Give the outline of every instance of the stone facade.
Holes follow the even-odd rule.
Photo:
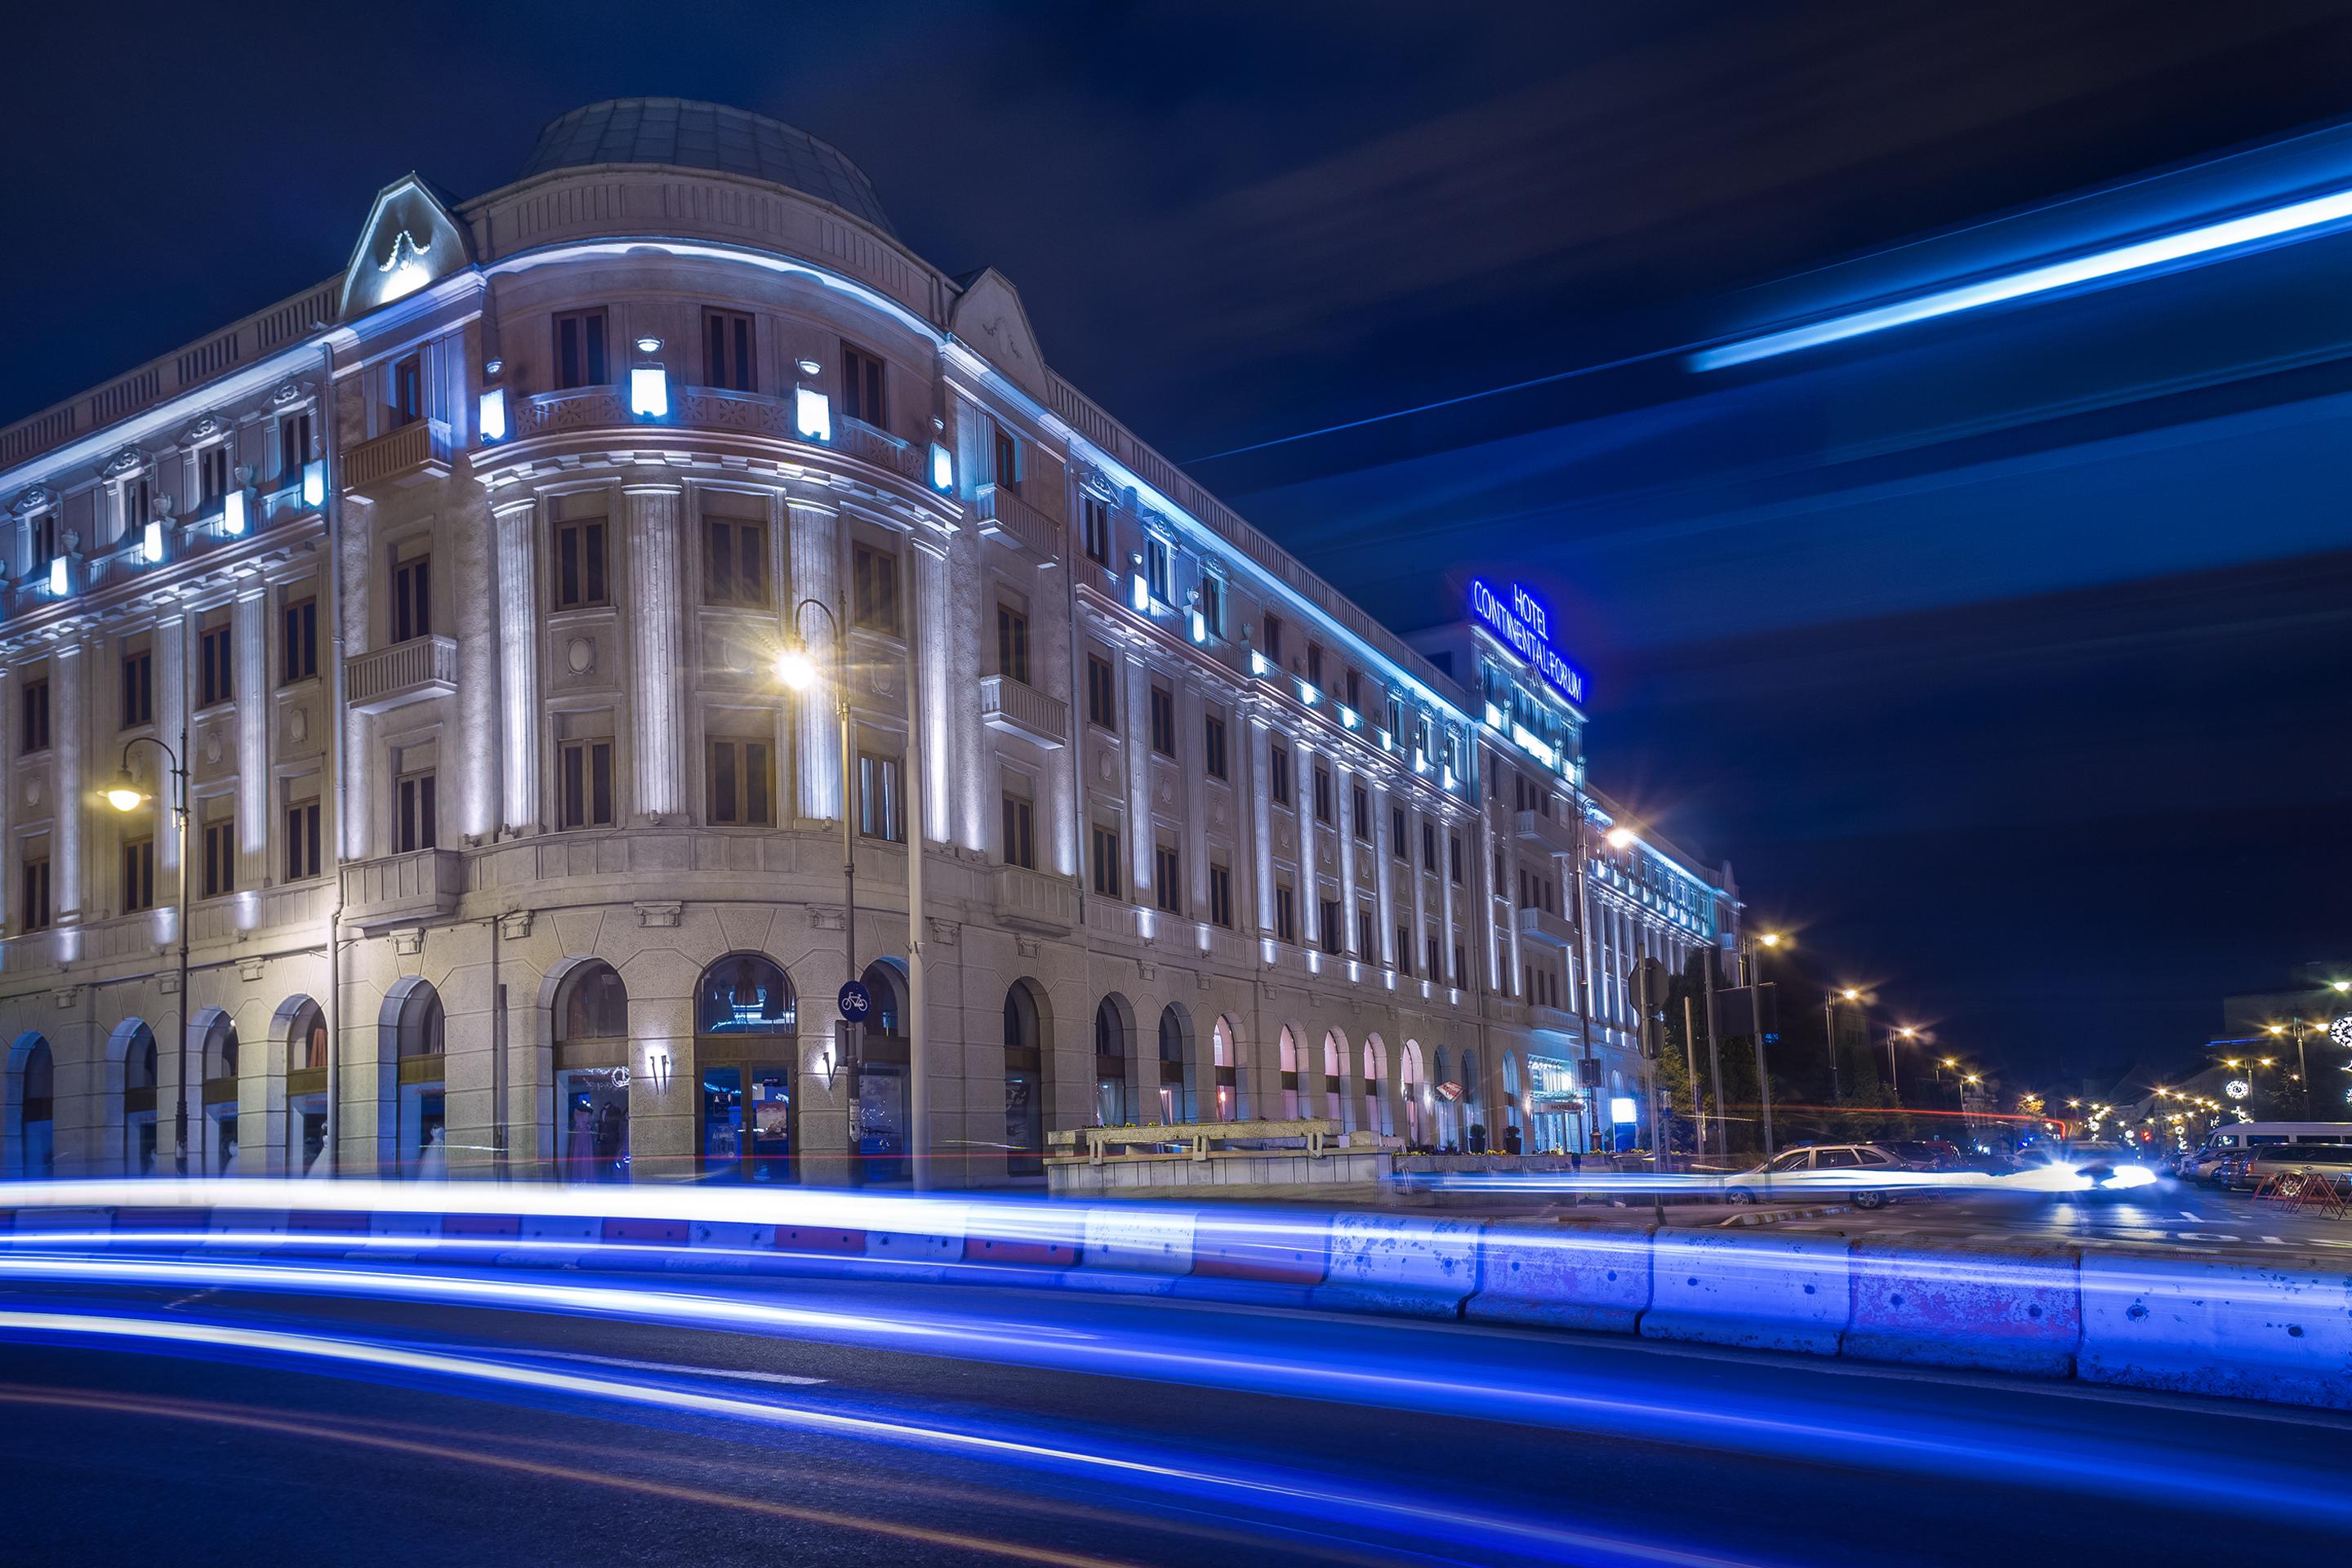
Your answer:
[[[1006,279],[946,277],[902,247],[838,153],[816,184],[611,149],[596,164],[541,154],[523,181],[453,209],[414,177],[378,196],[345,275],[0,435],[7,574],[0,644],[1,1036],[10,1042],[0,1161],[10,1174],[173,1169],[184,1097],[190,1169],[488,1172],[586,1178],[906,1179],[970,1186],[1032,1182],[1043,1131],[1096,1121],[1321,1113],[1437,1142],[1529,1117],[1529,1053],[1575,1063],[1590,1101],[1551,1141],[1592,1141],[1601,1100],[1638,1082],[1615,975],[1631,955],[1727,940],[1736,900],[1668,846],[1607,850],[1611,809],[1584,784],[1575,707],[1528,680],[1558,744],[1540,761],[1480,710],[1512,651],[1480,630],[1451,670],[1367,617],[1048,370]],[[181,996],[176,788],[164,747],[187,763],[187,989]],[[876,1018],[837,1041],[833,998],[855,973],[878,993]],[[99,799],[126,757],[144,803],[120,814]],[[843,885],[843,818],[855,839],[855,963]],[[864,1062],[854,1163],[848,1057]],[[762,146],[814,142],[761,121]]]

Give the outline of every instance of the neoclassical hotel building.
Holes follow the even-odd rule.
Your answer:
[[[793,127],[718,105],[647,99],[591,105],[549,125],[516,183],[460,205],[411,176],[376,196],[343,274],[0,432],[0,831],[5,1173],[315,1173],[1000,1184],[1037,1181],[1047,1131],[1092,1123],[1319,1115],[1438,1145],[1594,1146],[1641,1111],[1622,976],[1635,959],[1730,943],[1738,905],[1729,879],[1626,822],[1584,782],[1580,674],[1554,649],[1540,604],[1507,583],[1470,584],[1461,624],[1407,640],[1374,622],[1052,372],[1002,275],[946,276],[904,247],[857,167]],[[853,976],[872,1000],[861,1025],[836,1023]]]

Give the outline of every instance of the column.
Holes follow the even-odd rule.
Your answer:
[[[951,644],[949,631],[947,574],[943,546],[931,541],[910,537],[908,552],[914,597],[911,608],[918,632],[919,695],[916,694],[921,724],[923,837],[929,842],[953,841],[951,776],[960,758],[950,738],[950,707],[948,675]],[[976,706],[968,700],[957,707],[971,710]]]
[[[504,746],[523,743],[536,749],[539,724],[534,711],[523,726],[502,727],[501,689],[504,672],[496,605],[505,585],[498,570],[496,528],[485,498],[478,493],[442,521],[456,548],[457,573],[452,584],[457,679],[457,826],[467,842],[488,842],[505,816],[500,791]],[[536,822],[534,810],[520,820]],[[445,753],[443,776],[450,772]]]
[[[1235,712],[1242,727],[1251,837],[1248,858],[1249,874],[1248,906],[1256,911],[1255,931],[1261,937],[1274,930],[1274,886],[1270,824],[1271,805],[1268,783],[1271,746],[1276,743],[1263,720],[1255,714]],[[1273,1048],[1269,1041],[1252,1042],[1260,1055]]]
[[[1287,741],[1293,751],[1293,805],[1298,829],[1298,904],[1299,932],[1305,945],[1319,949],[1322,945],[1319,863],[1316,851],[1316,835],[1320,825],[1316,821],[1313,806],[1315,753],[1304,741]],[[1302,1042],[1302,1049],[1319,1053],[1320,1041]],[[1302,1067],[1302,1089],[1308,1083],[1308,1068]]]
[[[1138,905],[1151,906],[1154,879],[1152,810],[1149,731],[1150,669],[1131,649],[1120,655],[1119,711],[1122,758],[1126,774],[1126,842],[1129,861],[1128,879],[1129,900]]]
[[[79,923],[83,903],[86,807],[80,797],[86,780],[85,749],[89,720],[84,686],[88,658],[79,641],[61,641],[54,646],[52,705],[54,773],[50,791],[54,824],[51,859],[53,923],[61,926]],[[58,950],[60,960],[75,956],[71,941],[61,941]]]
[[[186,616],[175,611],[158,616],[152,635],[155,735],[179,757],[181,766],[194,772],[184,737],[191,705],[187,677],[186,640],[189,629]],[[166,897],[173,900],[173,941],[185,912],[176,904],[179,869],[178,836],[172,810],[176,795],[169,762],[152,749],[142,746],[141,764],[154,764],[156,893],[159,905]],[[192,839],[198,830],[192,818],[189,830]]]
[[[496,508],[493,513],[496,566],[495,635],[499,652],[500,776],[503,787],[499,821],[503,835],[511,837],[531,834],[541,826],[541,766],[537,593],[538,506],[535,499],[527,498]]]
[[[798,786],[798,815],[806,821],[837,821],[842,801],[841,762],[835,699],[849,678],[848,669],[835,660],[836,629],[846,634],[848,610],[842,595],[838,567],[837,513],[830,507],[788,498],[789,597],[788,631],[801,638],[824,678],[824,687],[795,697],[796,733],[794,764]],[[824,613],[800,605],[802,600],[813,600],[824,606]]]
[[[630,576],[631,691],[636,800],[633,821],[676,819],[684,810],[684,715],[682,711],[681,564],[678,521],[682,488],[673,484],[624,486]]]
[[[1374,876],[1376,952],[1386,955],[1386,962],[1393,970],[1408,967],[1412,954],[1395,952],[1395,867],[1391,796],[1387,784],[1368,780],[1368,793],[1373,816],[1372,835]]]
[[[235,820],[238,856],[236,885],[242,889],[258,889],[268,879],[268,854],[271,815],[271,777],[269,764],[269,707],[268,695],[267,588],[257,587],[239,595],[233,608],[234,687],[238,784],[235,799]]]
[[[1352,951],[1357,947],[1356,849],[1358,824],[1354,821],[1354,777],[1334,758],[1333,775],[1334,806],[1340,898],[1339,901],[1343,929],[1342,950]],[[1379,945],[1376,941],[1371,952],[1355,954],[1360,963],[1378,963]]]
[[[344,524],[337,533],[339,600],[328,658],[346,662],[372,648],[369,585],[373,579],[371,562],[373,503],[347,493],[339,498]],[[342,776],[329,786],[340,791],[332,804],[334,828],[341,859],[366,859],[371,820],[369,782],[377,769],[371,749],[372,720],[348,707],[332,721],[343,724]],[[347,1037],[353,1033],[351,1020],[342,1021],[337,1032]],[[331,681],[340,682],[340,676],[330,670]]]
[[[1410,880],[1412,890],[1413,915],[1412,926],[1412,939],[1417,947],[1412,960],[1417,970],[1425,963],[1426,938],[1430,931],[1430,918],[1427,907],[1427,868],[1421,864],[1420,828],[1423,815],[1415,807],[1408,807],[1405,827],[1408,837],[1407,848],[1411,857]],[[1402,1041],[1397,1044],[1397,1068],[1391,1072],[1391,1079],[1401,1083]],[[1425,976],[1431,982],[1442,985],[1444,979],[1442,973]]]

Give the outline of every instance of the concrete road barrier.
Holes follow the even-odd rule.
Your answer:
[[[1652,1304],[1641,1318],[1640,1333],[1645,1337],[1834,1355],[1850,1311],[1849,1242],[1843,1237],[1660,1230],[1654,1237]]]
[[[2086,1252],[2080,1264],[2084,1336],[2076,1369],[2083,1381],[2352,1409],[2352,1278],[2307,1259],[2268,1263]]]
[[[1370,1213],[1343,1213],[1331,1216],[1328,1282],[1310,1292],[1315,1304],[1423,1317],[1457,1318],[1463,1302],[1478,1288],[1478,1240],[1484,1221],[1423,1217]]]
[[[1311,1211],[1221,1209],[1202,1210],[1194,1218],[1192,1274],[1195,1279],[1239,1280],[1297,1287],[1321,1285],[1328,1274],[1331,1239],[1330,1215]]]
[[[1190,1274],[1193,1267],[1193,1244],[1197,1215],[1192,1211],[1135,1206],[1096,1205],[1086,1210],[1078,1272],[1091,1277],[1090,1285],[1098,1285],[1103,1275],[1127,1276],[1150,1282]]]
[[[1652,1300],[1652,1226],[1631,1229],[1565,1226],[1543,1228],[1494,1224],[1481,1237],[1478,1289],[1465,1303],[1464,1316],[1472,1320],[1632,1333]]]
[[[2059,1377],[2071,1376],[2083,1328],[2075,1251],[2060,1246],[1990,1254],[1958,1246],[1860,1239],[1853,1242],[1850,1253],[1851,1310],[1840,1353],[1871,1360],[2006,1371]]]

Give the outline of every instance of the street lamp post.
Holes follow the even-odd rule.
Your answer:
[[[2298,1016],[2284,1026],[2274,1024],[2265,1026],[2266,1032],[2274,1037],[2291,1033],[2297,1050],[2298,1080],[2300,1089],[2299,1100],[2302,1120],[2309,1121],[2312,1115],[2311,1097],[2305,1043],[2306,1021]]]
[[[175,817],[178,882],[175,922],[177,943],[177,1082],[174,1126],[176,1171],[183,1178],[188,1173],[189,1104],[188,1039],[190,1022],[189,997],[189,845],[188,776],[183,762],[187,743],[187,730],[184,720],[177,752],[156,736],[138,736],[126,742],[119,775],[104,793],[105,801],[120,813],[128,814],[153,797],[140,788],[130,769],[131,749],[142,742],[154,745],[169,762],[173,788],[173,810]]]
[[[1896,1051],[1897,1039],[1908,1041],[1916,1038],[1916,1030],[1908,1026],[1897,1026],[1890,1032],[1887,1042],[1889,1058],[1889,1092],[1899,1109],[1900,1094]]]
[[[1754,1047],[1757,1059],[1762,1129],[1767,1162],[1773,1158],[1776,1152],[1771,1102],[1760,1002],[1760,954],[1758,948],[1779,948],[1785,939],[1778,932],[1763,932],[1747,943],[1744,978],[1749,991]]]
[[[831,630],[835,654],[834,697],[839,733],[839,787],[845,898],[845,978],[852,982],[858,979],[855,945],[856,896],[855,824],[852,816],[851,710],[846,631],[842,616],[822,601],[808,596],[793,606],[795,645],[785,649],[776,660],[776,673],[784,685],[797,692],[808,692],[822,679],[798,629],[803,612],[813,607],[824,616]],[[844,1153],[853,1184],[856,1181],[862,1129],[855,1028],[840,1030],[841,1056],[835,1069],[845,1091],[847,1145]]]
[[[1862,994],[1857,988],[1848,987],[1834,993],[1825,993],[1823,998],[1825,1030],[1825,1046],[1828,1058],[1832,1102],[1839,1100],[1837,1047],[1833,1011],[1833,1003],[1840,999],[1851,1004],[1860,1003]]]

